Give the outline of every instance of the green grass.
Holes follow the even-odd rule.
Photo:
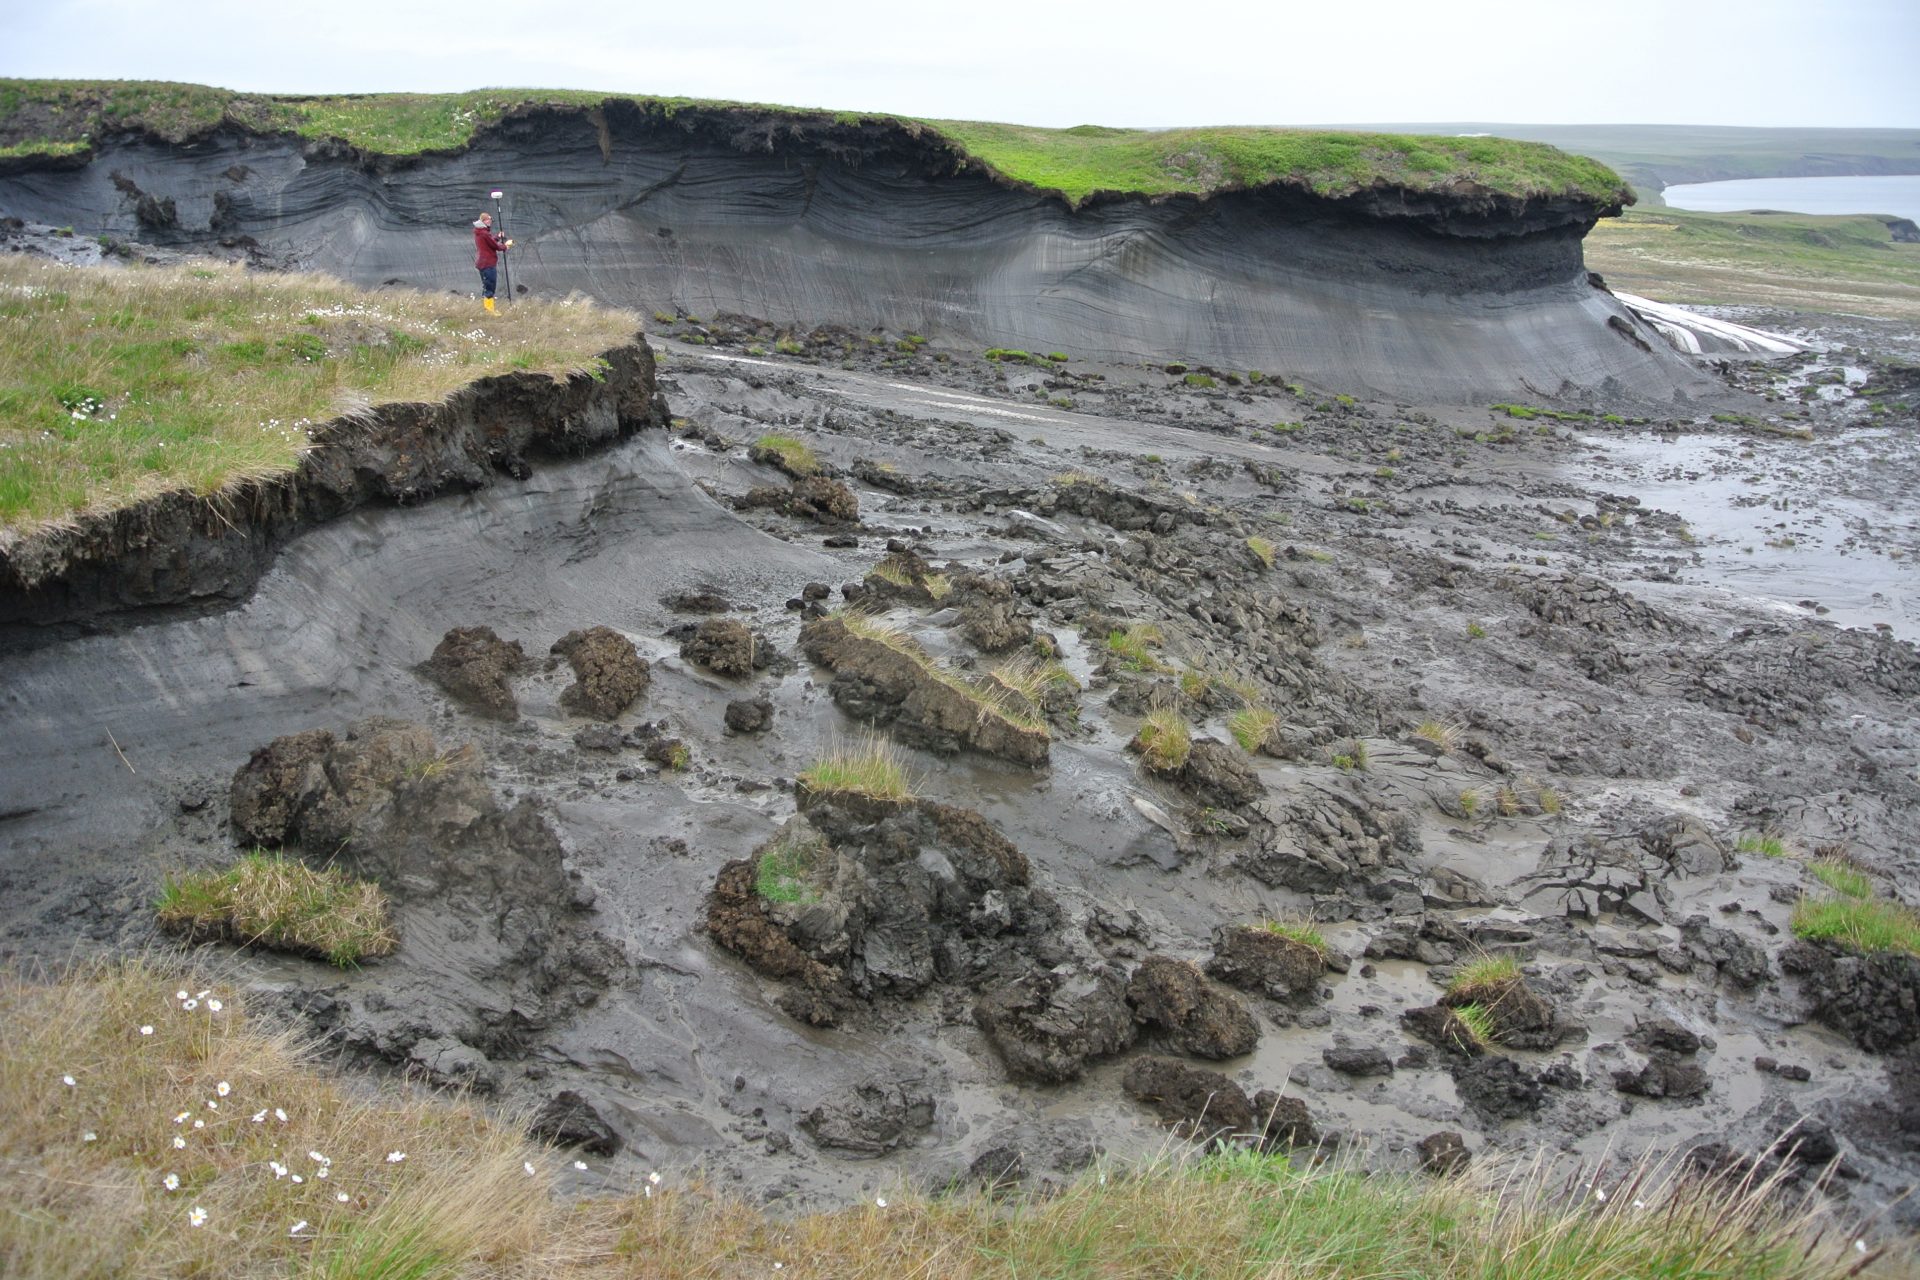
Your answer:
[[[1478,1003],[1469,1003],[1452,1008],[1452,1012],[1460,1025],[1475,1044],[1483,1048],[1489,1047],[1494,1043],[1496,1028],[1490,1009]]]
[[[310,431],[333,416],[378,402],[436,402],[479,378],[518,369],[559,376],[603,373],[599,353],[633,340],[639,318],[586,303],[517,303],[497,316],[485,316],[470,299],[400,290],[367,293],[320,275],[259,273],[211,264],[190,268],[70,268],[10,254],[0,260],[0,532],[23,533],[178,490],[205,497],[292,471],[311,446]]]
[[[610,101],[629,101],[661,121],[690,108],[741,108],[818,124],[856,127],[885,123],[951,146],[960,160],[1013,182],[1080,202],[1096,191],[1200,194],[1278,184],[1336,198],[1380,186],[1430,192],[1464,181],[1500,195],[1523,197],[1571,195],[1607,205],[1631,201],[1631,192],[1618,176],[1599,162],[1540,144],[1501,139],[1245,127],[1145,130],[1085,126],[1051,129],[987,122],[924,120],[771,105],[578,90],[490,89],[448,94],[250,95],[197,85],[131,81],[0,80],[0,144],[51,154],[110,131],[141,127],[173,142],[201,136],[222,125],[264,132],[288,131],[308,139],[338,138],[367,151],[390,156],[454,150],[469,144],[476,131],[522,109],[543,106],[590,110]]]
[[[1920,956],[1920,916],[1910,907],[1886,899],[1841,897],[1825,899],[1804,899],[1796,906],[1791,919],[1792,932],[1804,939],[1832,939],[1859,953],[1892,952]]]
[[[1780,858],[1786,856],[1789,851],[1788,845],[1782,836],[1777,833],[1769,831],[1757,833],[1744,833],[1736,839],[1735,851],[1756,854],[1769,858]]]
[[[1808,871],[1817,879],[1829,888],[1846,897],[1856,899],[1866,899],[1872,896],[1872,880],[1856,866],[1840,858],[1825,857],[1816,860],[1808,865]]]
[[[1250,754],[1258,752],[1269,740],[1279,723],[1279,716],[1270,709],[1258,705],[1245,707],[1232,713],[1228,718],[1227,724],[1230,734],[1241,747]]]
[[[1449,752],[1456,750],[1461,734],[1461,729],[1457,724],[1430,719],[1422,722],[1414,728],[1414,736],[1430,742]]]
[[[842,610],[834,615],[851,634],[883,645],[911,661],[929,678],[966,698],[981,716],[998,718],[1021,730],[1051,737],[1048,722],[1035,705],[1018,696],[1003,683],[990,677],[984,680],[971,680],[938,662],[900,628],[857,610]]]
[[[890,801],[905,801],[913,798],[913,792],[902,763],[892,748],[882,741],[838,748],[797,776],[811,792],[823,794],[849,794]]]
[[[1513,955],[1483,956],[1462,967],[1449,982],[1446,989],[1449,996],[1465,1000],[1471,1003],[1482,1003],[1496,999],[1515,983],[1522,981],[1521,965]]]
[[[1324,958],[1329,953],[1329,946],[1320,932],[1312,924],[1301,921],[1274,919],[1264,919],[1257,925],[1259,929],[1312,949]]]
[[[821,858],[831,850],[822,837],[799,839],[784,831],[760,854],[755,867],[755,890],[762,898],[774,902],[805,905],[818,900],[819,892],[813,883]]]
[[[256,850],[225,871],[168,875],[154,909],[162,927],[193,939],[218,937],[244,945],[256,945],[324,959],[340,967],[353,967],[363,958],[389,954],[396,945],[384,893],[373,882],[356,879],[335,868],[316,870],[283,855]]]
[[[1169,706],[1152,710],[1142,723],[1131,744],[1149,768],[1158,772],[1172,772],[1184,767],[1191,753],[1191,734],[1185,721],[1178,711]]]
[[[790,474],[803,477],[815,474],[820,470],[820,462],[811,447],[797,438],[779,434],[765,434],[756,441],[756,449],[770,452],[778,456],[780,467]]]
[[[1266,568],[1271,568],[1275,562],[1277,548],[1273,541],[1261,535],[1252,535],[1246,541],[1247,546]]]
[[[1164,644],[1164,635],[1156,624],[1149,623],[1134,623],[1124,629],[1110,632],[1106,642],[1109,653],[1126,669],[1137,672],[1165,672],[1171,669],[1153,654],[1152,650]]]

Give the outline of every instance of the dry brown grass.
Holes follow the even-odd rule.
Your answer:
[[[1484,1157],[1466,1177],[1438,1181],[1233,1152],[1203,1159],[1172,1153],[1142,1168],[1099,1167],[1053,1194],[1026,1197],[883,1195],[850,1207],[781,1220],[701,1183],[671,1176],[632,1195],[562,1203],[553,1199],[553,1170],[566,1159],[525,1142],[512,1119],[491,1118],[459,1100],[351,1086],[318,1070],[299,1041],[244,1021],[226,982],[181,981],[177,966],[157,961],[88,968],[57,984],[0,978],[0,1273],[23,1280],[169,1276],[425,1280],[535,1276],[567,1280],[728,1280],[779,1275],[824,1280],[986,1280],[990,1277],[1084,1277],[1088,1280],[1353,1280],[1357,1277],[1572,1280],[1655,1275],[1674,1280],[1817,1280],[1910,1274],[1911,1257],[1876,1228],[1819,1233],[1778,1184],[1699,1183],[1679,1161],[1581,1169]]]
[[[256,273],[229,266],[76,268],[10,255],[0,259],[0,538],[178,490],[204,496],[291,470],[310,446],[309,433],[321,421],[387,402],[436,402],[480,377],[519,371],[556,376],[600,371],[599,354],[634,339],[640,317],[583,301],[518,303],[488,316],[471,299],[405,290],[363,291],[322,275]]]

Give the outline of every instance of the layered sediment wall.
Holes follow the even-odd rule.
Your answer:
[[[1705,388],[1701,373],[1662,345],[1584,271],[1580,241],[1605,209],[1585,196],[1514,197],[1463,184],[1433,193],[1384,184],[1335,199],[1285,187],[1164,198],[1098,194],[1079,204],[1000,179],[933,132],[912,124],[759,114],[747,109],[654,109],[612,99],[597,109],[525,109],[482,131],[467,149],[402,158],[227,126],[184,144],[140,134],[99,139],[89,153],[9,163],[0,173],[0,212],[178,247],[244,244],[290,266],[328,270],[361,284],[473,289],[468,225],[493,187],[507,187],[513,281],[545,295],[576,291],[646,310],[741,313],[800,328],[829,323],[879,327],[962,343],[1053,350],[1109,361],[1183,359],[1282,373],[1333,389],[1413,400],[1471,403],[1523,395],[1671,400]]]

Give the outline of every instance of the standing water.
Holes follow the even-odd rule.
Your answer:
[[[1920,175],[1894,175],[1750,179],[1675,185],[1664,188],[1661,198],[1671,207],[1692,211],[1719,212],[1765,209],[1814,214],[1889,214],[1920,222]]]

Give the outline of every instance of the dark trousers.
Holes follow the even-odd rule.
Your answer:
[[[483,296],[490,298],[495,298],[498,272],[496,267],[490,267],[478,268],[483,286]]]

